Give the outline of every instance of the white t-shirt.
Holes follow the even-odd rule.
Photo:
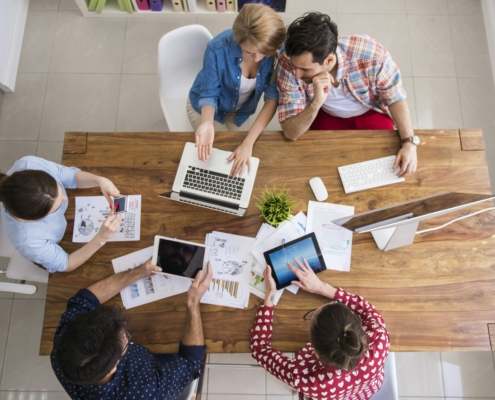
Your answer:
[[[241,81],[239,91],[239,97],[237,105],[235,111],[239,110],[243,104],[244,104],[251,94],[255,89],[256,83],[256,78],[252,79],[245,78],[245,77],[241,75]]]
[[[371,109],[356,101],[347,98],[344,91],[343,85],[341,82],[336,89],[331,83],[327,97],[322,107],[325,112],[333,116],[341,118],[348,118],[362,115]]]

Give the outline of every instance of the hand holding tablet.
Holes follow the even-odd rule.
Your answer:
[[[294,263],[305,268],[305,265],[315,273],[319,273],[327,269],[323,259],[316,237],[314,233],[310,233],[292,241],[270,250],[264,253],[265,261],[271,268],[273,277],[275,281],[277,290],[287,287],[295,281],[300,279],[293,269],[288,266],[290,262],[295,269]],[[307,270],[300,269],[306,274]],[[304,286],[296,285],[300,287]]]

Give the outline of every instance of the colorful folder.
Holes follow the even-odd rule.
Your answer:
[[[225,12],[226,10],[226,6],[225,1],[227,0],[216,0],[217,10],[217,12]]]
[[[152,11],[162,11],[163,4],[163,0],[150,0],[150,7]]]
[[[139,10],[146,11],[150,10],[150,6],[148,2],[148,0],[134,0],[136,6]]]
[[[207,11],[210,12],[214,12],[216,11],[215,0],[206,0],[207,6]]]
[[[235,0],[226,0],[227,6],[227,11],[233,11],[231,12],[235,11]]]
[[[182,0],[172,0],[172,2],[173,8],[175,12],[183,12],[184,10],[182,2]]]

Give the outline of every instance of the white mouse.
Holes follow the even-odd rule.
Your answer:
[[[318,177],[313,177],[309,182],[312,189],[317,200],[319,201],[323,201],[327,199],[328,197],[328,193],[322,180]]]

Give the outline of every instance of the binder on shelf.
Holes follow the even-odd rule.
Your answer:
[[[152,11],[162,11],[163,1],[164,0],[150,0],[150,7]]]
[[[226,6],[225,1],[227,0],[216,0],[217,10],[217,12],[225,12],[226,10]]]
[[[207,11],[210,12],[214,12],[216,11],[215,0],[206,0],[207,7]]]
[[[121,11],[125,12],[126,10],[124,5],[123,0],[117,0],[118,2],[119,7]]]
[[[196,0],[187,0],[188,11],[192,13],[198,12],[197,11],[197,9]]]
[[[95,9],[96,14],[97,13],[101,13],[106,3],[106,0],[98,0],[98,3]]]
[[[90,0],[88,7],[88,11],[95,11],[97,4],[98,4],[98,0]]]
[[[227,11],[235,11],[235,0],[226,0],[227,6]]]
[[[134,4],[136,10],[147,11],[151,10],[150,9],[149,3],[148,0],[133,0],[133,4]]]
[[[172,0],[172,2],[173,8],[175,12],[184,12],[184,9],[182,4],[182,0]]]
[[[124,11],[125,11],[132,14],[134,12],[133,7],[131,1],[132,0],[122,0],[122,3],[124,7]]]
[[[264,4],[272,8],[274,11],[279,12],[285,12],[287,0],[257,0],[256,3],[259,3]],[[254,2],[252,1],[254,0],[237,0],[237,5],[238,9],[235,11],[240,11],[245,4]]]

